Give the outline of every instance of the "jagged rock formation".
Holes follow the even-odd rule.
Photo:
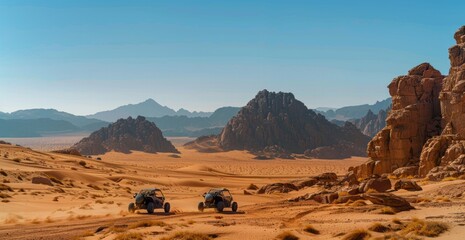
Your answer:
[[[373,174],[380,174],[393,171],[398,168],[410,165],[414,165],[419,162],[421,152],[423,144],[432,136],[439,134],[440,130],[440,107],[438,97],[441,89],[443,77],[440,72],[427,63],[422,63],[409,71],[408,75],[395,78],[388,86],[390,95],[392,96],[392,108],[386,120],[387,126],[380,131],[369,143],[367,151],[370,158],[369,162],[355,169],[359,177],[367,177]]]
[[[169,152],[178,153],[177,149],[169,141],[163,137],[162,132],[158,129],[154,123],[148,121],[143,117],[140,116],[135,119],[130,117],[126,119],[120,119],[116,122],[91,134],[90,136],[83,139],[71,148],[78,150],[81,154],[88,155],[92,155],[103,154],[113,150],[118,152],[129,153],[133,150],[152,153],[161,152]]]
[[[362,134],[353,124],[348,123],[343,127],[339,127],[329,122],[321,115],[309,109],[301,102],[295,99],[294,94],[281,92],[277,93],[262,90],[246,106],[242,108],[237,115],[230,120],[218,137],[218,143],[221,148],[225,150],[248,150],[254,152],[259,152],[265,149],[282,149],[287,152],[292,153],[302,153],[306,152],[308,156],[313,157],[323,156],[326,158],[336,158],[349,157],[354,155],[359,156],[365,156],[364,150],[368,138]],[[322,147],[324,147],[313,153],[311,151]]]
[[[377,113],[379,114],[374,114],[370,109],[365,116],[359,119],[352,120],[349,122],[352,122],[362,133],[370,137],[374,137],[378,132],[386,126],[387,111],[389,111],[389,109],[385,110],[381,110]]]
[[[371,160],[367,163],[354,169],[357,175],[361,177],[375,173],[388,173],[400,167],[411,166],[418,167],[418,175],[425,176],[432,180],[436,180],[450,176],[454,177],[465,174],[465,26],[462,26],[454,35],[457,44],[449,49],[449,57],[451,65],[448,76],[443,78],[440,73],[428,64],[422,64],[409,71],[409,75],[397,78],[389,85],[390,92],[393,97],[393,109],[387,119],[387,126],[369,143],[368,154]]]

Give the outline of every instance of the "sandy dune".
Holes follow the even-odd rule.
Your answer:
[[[310,201],[288,203],[287,199],[318,191],[320,187],[311,187],[285,194],[257,194],[245,195],[244,191],[250,183],[260,186],[270,183],[289,181],[326,172],[335,172],[341,176],[349,167],[365,162],[364,157],[339,160],[296,159],[254,160],[252,155],[242,151],[215,153],[203,153],[178,147],[181,152],[176,158],[171,154],[150,154],[135,152],[131,154],[111,153],[90,158],[35,151],[26,148],[8,145],[0,145],[0,175],[3,186],[12,187],[12,192],[3,187],[0,205],[0,239],[36,239],[42,237],[46,239],[113,239],[125,233],[140,233],[147,239],[158,239],[182,231],[203,233],[219,239],[273,239],[286,230],[303,239],[340,239],[343,234],[358,228],[365,228],[375,222],[389,223],[395,217],[407,222],[413,217],[432,219],[447,222],[451,227],[450,231],[440,235],[438,239],[461,239],[464,232],[465,204],[461,195],[463,180],[433,183],[422,182],[424,190],[420,192],[399,191],[398,194],[410,198],[424,198],[432,201],[414,204],[416,210],[389,215],[376,213],[377,206],[370,204],[356,207],[336,204],[325,205]],[[135,214],[127,214],[127,204],[132,201],[132,194],[142,188],[155,186],[161,188],[172,206],[172,214],[166,215],[159,210],[152,216],[141,210]],[[237,214],[227,211],[221,214],[209,209],[202,213],[197,211],[197,203],[202,200],[202,194],[212,187],[229,187],[239,205],[239,210]],[[43,176],[52,180],[52,186],[30,183],[34,176]],[[309,223],[321,233],[314,235],[303,230]],[[134,225],[142,222],[152,226],[142,227]],[[383,234],[371,233],[376,237]]]

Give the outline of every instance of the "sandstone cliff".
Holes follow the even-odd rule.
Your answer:
[[[429,64],[423,63],[409,71],[408,75],[395,78],[389,86],[389,91],[393,99],[393,105],[386,122],[387,126],[376,135],[369,144],[367,149],[370,160],[366,163],[352,170],[360,177],[366,177],[372,174],[389,173],[397,169],[401,173],[403,168],[415,173],[420,176],[427,176],[433,180],[451,176],[457,176],[465,174],[465,26],[462,26],[454,35],[457,44],[449,49],[449,57],[451,65],[448,76],[444,77]]]
[[[126,119],[120,119],[116,122],[93,133],[90,136],[83,139],[71,148],[78,150],[81,154],[88,155],[92,155],[103,154],[113,150],[118,152],[129,153],[133,150],[152,153],[161,152],[169,152],[178,153],[175,147],[168,140],[163,137],[162,132],[158,129],[154,123],[148,121],[143,117],[140,116],[134,119],[130,117]]]

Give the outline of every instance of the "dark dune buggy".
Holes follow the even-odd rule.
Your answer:
[[[165,202],[165,197],[160,189],[154,188],[150,188],[148,189],[142,189],[139,193],[135,193],[134,196],[135,202],[131,202],[128,207],[128,211],[132,213],[139,209],[146,209],[149,214],[152,214],[154,211],[154,209],[164,209],[165,214],[170,212],[170,203]]]
[[[202,194],[204,198],[204,202],[200,202],[198,205],[198,211],[202,211],[206,208],[215,208],[217,212],[222,212],[225,207],[231,207],[232,211],[232,212],[236,212],[238,208],[238,206],[237,202],[234,202],[231,194],[229,190],[225,188],[220,188],[216,189],[212,189],[207,193]]]

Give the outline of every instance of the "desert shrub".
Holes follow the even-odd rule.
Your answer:
[[[79,165],[83,166],[81,167],[86,167],[87,163],[85,161],[81,160],[80,162],[79,160]]]
[[[4,199],[7,198],[11,198],[11,196],[7,194],[3,193],[0,193],[0,198]]]
[[[277,236],[277,239],[282,240],[297,240],[300,238],[296,236],[290,232],[287,231],[282,233]]]
[[[189,232],[177,232],[172,235],[171,236],[162,238],[162,240],[211,240],[213,237],[206,234]]]
[[[392,221],[393,223],[398,224],[402,224],[401,220],[397,218],[393,218]]]
[[[320,231],[315,228],[311,225],[307,225],[303,230],[306,232],[313,234],[317,234],[316,235],[320,234]]]
[[[17,158],[14,158],[13,161],[19,163],[21,162],[21,159]]]
[[[458,179],[459,178],[453,177],[447,177],[441,180],[444,181],[454,181]]]
[[[378,232],[382,233],[387,232],[391,230],[389,227],[384,225],[380,223],[375,223],[371,225],[368,229],[368,230],[376,232]]]
[[[3,184],[0,183],[0,191],[8,191],[13,192],[13,189],[7,185]]]
[[[147,227],[156,226],[163,227],[167,225],[166,223],[162,221],[158,221],[144,220],[145,221],[141,221],[129,226],[129,229],[139,228],[143,227]]]
[[[4,199],[0,202],[7,203],[11,201],[7,199]]]
[[[4,176],[7,176],[8,175],[4,170],[0,170],[0,174]]]
[[[436,237],[438,236],[449,229],[448,225],[444,223],[433,221],[428,221],[416,219],[413,219],[412,221],[407,224],[405,228],[401,231],[404,235],[405,234],[413,233],[420,236],[432,237]]]
[[[380,214],[383,214],[392,215],[396,214],[396,211],[391,207],[384,207],[380,209]]]
[[[101,157],[97,157],[96,160],[102,160],[102,158]]]
[[[132,232],[130,233],[124,233],[120,234],[115,237],[115,240],[143,240],[145,236],[140,233],[136,233]]]
[[[369,232],[363,229],[356,229],[346,234],[342,239],[345,240],[362,240],[367,239],[372,236],[371,235]]]

